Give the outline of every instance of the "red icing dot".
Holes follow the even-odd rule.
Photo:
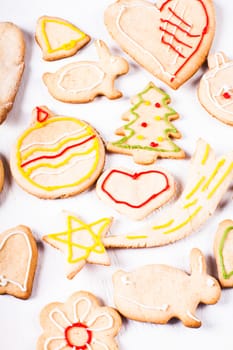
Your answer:
[[[158,147],[159,144],[154,142],[152,142],[151,141],[150,146],[154,148]]]
[[[161,104],[159,103],[155,103],[155,107],[158,108],[162,107],[161,106]]]
[[[223,92],[223,97],[226,99],[230,99],[231,98],[231,94],[227,92],[225,92],[224,94]]]
[[[141,125],[141,126],[145,128],[149,125],[145,122],[142,122]]]

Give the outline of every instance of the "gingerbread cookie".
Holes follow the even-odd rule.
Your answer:
[[[135,162],[141,164],[152,164],[158,157],[163,158],[184,158],[185,156],[184,152],[177,145],[172,142],[171,137],[176,138],[180,138],[181,134],[170,122],[179,118],[179,116],[175,110],[168,106],[170,102],[170,97],[162,90],[156,87],[153,83],[149,83],[147,87],[140,93],[131,99],[132,108],[122,116],[122,119],[128,123],[116,131],[116,134],[122,136],[122,138],[116,141],[110,142],[106,145],[109,151],[123,154],[132,155]]]
[[[129,69],[129,66],[126,60],[118,56],[112,56],[106,44],[102,40],[97,40],[95,43],[99,58],[99,62],[89,61],[82,61],[71,63],[61,68],[55,73],[45,73],[43,76],[43,80],[52,96],[56,99],[64,102],[73,103],[84,103],[92,101],[97,95],[104,95],[110,99],[115,99],[121,97],[122,93],[114,88],[115,79],[119,76],[127,73]]]
[[[0,158],[0,192],[2,191],[4,183],[4,169],[2,160]]]
[[[117,350],[118,348],[115,338],[119,331],[122,323],[119,314],[113,308],[105,306],[101,306],[99,301],[92,293],[81,291],[73,294],[66,302],[66,303],[54,302],[45,306],[40,315],[40,322],[43,329],[43,333],[38,340],[36,350],[56,350],[60,349],[71,350],[93,350],[97,349],[112,350]]]
[[[158,0],[156,4],[142,0],[118,0],[108,7],[105,13],[105,23],[109,32],[122,48],[127,53],[156,77],[162,80],[174,89],[176,89],[192,76],[204,62],[209,51],[215,32],[215,14],[213,0]]]
[[[91,38],[86,34],[78,28],[69,22],[61,18],[45,16],[43,16],[38,19],[36,29],[36,39],[43,52],[43,59],[47,61],[51,61],[56,60],[74,55],[77,51],[89,42]]]
[[[209,71],[205,74],[203,76],[200,82],[198,93],[200,102],[207,111],[213,116],[226,124],[233,125],[233,88],[232,84],[233,76],[233,61],[230,61],[223,52],[219,52],[215,54],[208,57],[208,61]]]
[[[196,151],[192,159],[186,185],[178,201],[169,208],[165,210],[159,215],[149,224],[125,235],[114,235],[103,238],[105,247],[115,247],[132,248],[162,246],[177,241],[189,235],[197,230],[215,211],[222,198],[233,180],[233,152],[217,158],[213,149],[204,141],[200,139],[197,144]]]
[[[68,213],[67,218],[67,230],[57,233],[47,235],[43,237],[43,240],[52,246],[58,249],[64,253],[66,257],[66,275],[68,279],[72,279],[84,266],[87,263],[106,265],[110,265],[110,260],[102,242],[102,239],[108,231],[112,222],[112,218],[103,218],[89,224],[85,223],[77,217]]]
[[[24,39],[23,34],[19,28],[15,24],[8,22],[1,22],[0,25],[0,53],[1,51],[0,60],[0,124],[6,119],[8,112],[12,109],[13,105],[20,83],[24,68],[25,43]]]
[[[106,171],[101,175],[97,182],[96,191],[99,198],[116,210],[134,220],[138,220],[142,219],[154,210],[160,207],[170,199],[175,192],[175,184],[174,179],[168,172],[163,169],[157,168],[148,168],[140,172],[134,172],[121,168],[113,168]]]
[[[226,220],[220,223],[216,234],[214,244],[214,252],[217,265],[218,274],[218,278],[222,287],[233,287],[233,220]]]
[[[56,198],[63,198],[77,194],[89,188],[96,180],[101,172],[104,165],[105,157],[105,151],[103,143],[99,135],[90,125],[85,122],[72,117],[55,115],[45,107],[37,107],[33,112],[33,124],[20,136],[12,153],[11,158],[11,168],[13,176],[19,185],[28,192],[41,198],[51,199]]]
[[[26,299],[30,297],[37,263],[38,252],[36,242],[31,231],[27,226],[19,225],[0,234],[0,294],[8,294],[22,299]]]
[[[165,265],[147,265],[139,268],[132,272],[117,271],[113,276],[114,290],[114,300],[118,311],[126,317],[138,321],[165,324],[173,318],[177,318],[181,320],[184,325],[188,327],[201,327],[201,322],[195,314],[197,306],[201,303],[208,304],[215,304],[219,299],[221,294],[221,290],[217,280],[207,274],[205,258],[199,249],[194,248],[190,253],[191,274],[189,275],[181,270]]]

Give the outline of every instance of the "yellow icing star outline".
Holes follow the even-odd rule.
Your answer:
[[[43,39],[45,43],[46,47],[48,53],[53,53],[62,50],[69,50],[73,49],[78,42],[82,40],[86,37],[86,34],[76,27],[70,23],[65,22],[65,21],[54,19],[43,19],[41,22],[41,28]],[[62,45],[54,49],[52,49],[52,48],[49,41],[48,36],[46,32],[46,23],[47,23],[50,22],[60,24],[68,27],[79,34],[80,36],[81,37],[75,40],[70,40],[69,42]]]
[[[67,217],[67,225],[68,229],[67,231],[51,234],[48,235],[48,239],[49,238],[62,243],[67,244],[67,252],[68,250],[67,259],[67,263],[73,264],[79,262],[83,260],[87,260],[89,256],[93,252],[99,254],[104,254],[106,251],[104,246],[101,240],[103,231],[110,225],[112,220],[109,218],[104,218],[94,222],[90,224],[85,223],[78,218],[71,215]],[[85,246],[81,244],[76,243],[72,241],[72,233],[85,229],[91,237],[93,242],[90,246]],[[73,247],[76,247],[84,251],[83,255],[73,260]],[[101,222],[102,224],[96,234],[94,231],[93,227],[100,224]],[[72,220],[80,225],[78,228],[72,228]],[[67,240],[60,237],[62,236],[67,236]]]

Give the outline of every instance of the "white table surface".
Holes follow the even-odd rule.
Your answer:
[[[32,229],[38,242],[39,252],[39,259],[31,298],[25,301],[6,295],[0,297],[0,350],[31,350],[36,348],[36,341],[41,332],[38,315],[43,306],[54,301],[65,301],[68,296],[77,290],[87,290],[94,293],[107,304],[113,305],[113,298],[111,277],[113,272],[120,268],[130,271],[141,264],[154,263],[165,263],[189,271],[189,253],[192,247],[199,247],[207,257],[209,271],[216,275],[216,269],[213,257],[213,239],[219,222],[232,216],[232,189],[230,189],[216,212],[202,228],[187,238],[172,245],[156,248],[136,250],[118,249],[109,252],[112,262],[110,267],[88,265],[71,281],[66,279],[64,273],[64,257],[60,252],[41,242],[42,235],[63,230],[66,226],[63,210],[69,210],[76,213],[84,220],[90,222],[101,217],[113,216],[115,220],[110,232],[119,234],[144,225],[154,217],[156,213],[139,223],[131,222],[104,204],[97,198],[94,188],[73,198],[47,201],[31,196],[18,187],[10,174],[9,165],[10,151],[16,139],[30,123],[32,109],[39,105],[46,105],[56,113],[79,118],[89,122],[100,131],[105,140],[111,140],[115,129],[123,124],[120,119],[122,113],[130,109],[129,98],[143,89],[151,79],[171,96],[173,108],[180,113],[180,120],[173,122],[183,135],[182,139],[176,142],[187,152],[188,158],[184,160],[158,160],[157,165],[165,167],[173,173],[181,188],[185,182],[190,157],[194,152],[197,140],[200,136],[212,145],[218,154],[233,150],[233,128],[223,124],[211,117],[201,106],[197,97],[197,88],[200,77],[206,69],[206,65],[187,83],[177,91],[173,91],[155,78],[121,52],[106,30],[103,20],[104,10],[113,0],[71,0],[63,1],[47,0],[33,1],[0,0],[1,21],[12,21],[24,30],[27,45],[25,73],[14,106],[6,121],[0,128],[0,153],[3,158],[6,171],[6,180],[4,190],[0,197],[0,227],[1,231],[19,224],[27,225]],[[125,321],[118,338],[119,348],[123,350],[130,349],[139,350],[149,348],[163,350],[174,349],[203,349],[207,346],[213,350],[221,348],[225,350],[232,350],[233,300],[233,290],[224,290],[218,305],[198,307],[198,314],[204,325],[198,330],[185,328],[180,321],[175,321],[163,326]],[[111,102],[103,96],[88,104],[78,105],[67,104],[57,101],[50,96],[41,78],[44,71],[54,71],[65,64],[76,60],[97,58],[93,41],[98,38],[104,39],[113,51],[123,54],[130,61],[130,73],[118,79],[117,87],[123,91],[125,97]],[[92,42],[75,56],[62,61],[46,62],[42,60],[40,49],[34,39],[36,21],[38,17],[45,14],[64,18],[72,22],[92,36]],[[211,52],[221,50],[233,58],[232,42],[233,24],[232,18],[233,2],[228,0],[215,0],[217,16],[217,31]],[[131,169],[140,169],[133,161],[131,157],[107,154],[106,167],[124,165]]]

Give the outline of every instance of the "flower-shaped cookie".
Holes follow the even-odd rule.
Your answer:
[[[95,296],[87,292],[77,292],[70,297],[66,303],[52,303],[45,306],[41,313],[40,318],[41,325],[45,332],[40,337],[37,344],[37,350],[116,350],[118,347],[114,339],[118,332],[121,326],[121,319],[119,315],[114,309],[105,306],[101,306]]]

